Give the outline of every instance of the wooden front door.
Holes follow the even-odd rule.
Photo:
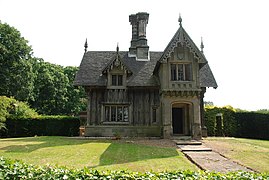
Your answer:
[[[173,130],[173,134],[183,134],[183,123],[184,119],[183,112],[183,108],[172,108],[172,122]]]

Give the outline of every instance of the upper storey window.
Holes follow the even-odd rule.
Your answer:
[[[123,75],[112,75],[112,86],[123,86]]]
[[[192,66],[189,62],[189,64],[171,64],[171,81],[192,81]]]

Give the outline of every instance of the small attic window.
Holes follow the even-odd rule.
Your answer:
[[[112,86],[122,86],[123,84],[123,75],[112,75]]]
[[[192,81],[192,66],[189,62],[188,64],[172,64],[170,65],[171,75],[171,81]]]

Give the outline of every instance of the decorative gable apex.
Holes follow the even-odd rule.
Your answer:
[[[172,52],[174,52],[174,49],[180,44],[189,48],[190,52],[193,53],[194,57],[195,58],[197,59],[199,64],[206,64],[207,62],[207,61],[204,55],[198,48],[187,33],[182,26],[182,21],[181,16],[179,19],[180,25],[179,29],[177,31],[165,49],[159,61],[161,63],[166,63],[168,58],[170,57]]]
[[[125,64],[119,54],[119,48],[117,45],[117,49],[116,54],[111,60],[106,67],[102,70],[102,74],[106,74],[110,71],[115,68],[121,70],[127,74],[132,74],[132,72]]]

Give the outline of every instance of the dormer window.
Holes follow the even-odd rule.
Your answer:
[[[123,75],[112,75],[112,86],[123,86]]]
[[[119,52],[119,48],[117,46],[117,50],[115,55],[107,65],[102,71],[102,74],[106,75],[107,81],[107,88],[110,89],[125,89],[126,87],[127,79],[132,73],[126,65],[120,56]]]

